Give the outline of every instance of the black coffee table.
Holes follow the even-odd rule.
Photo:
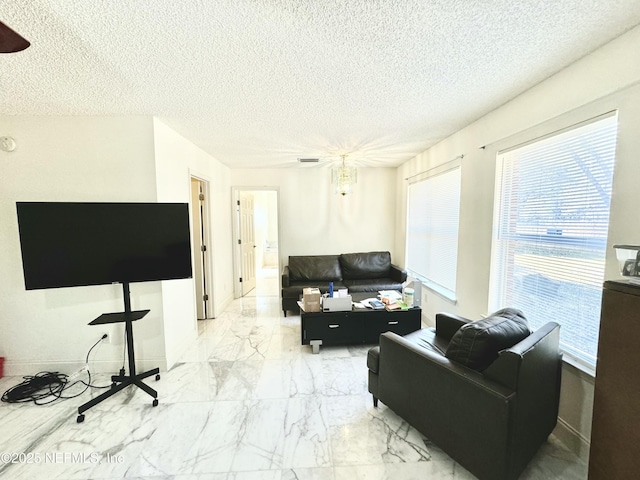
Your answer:
[[[421,310],[418,306],[407,310],[400,310],[390,311],[386,310],[358,309],[354,308],[350,311],[340,312],[306,312],[301,309],[301,344],[312,346],[312,352],[318,354],[320,345],[371,344],[377,344],[381,333],[390,331],[401,335],[405,335],[421,328]],[[369,298],[375,298],[378,292],[352,293],[353,302],[357,302]]]

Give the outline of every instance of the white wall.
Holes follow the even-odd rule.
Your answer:
[[[150,117],[16,117],[0,117],[0,133],[15,137],[18,147],[11,153],[0,151],[0,314],[0,356],[6,357],[5,371],[7,375],[33,374],[41,370],[56,370],[69,374],[83,365],[88,350],[104,332],[110,333],[113,343],[104,343],[92,353],[93,366],[118,370],[122,361],[122,329],[118,326],[87,326],[89,322],[105,312],[123,311],[122,287],[113,285],[26,291],[23,278],[15,201],[155,201],[156,195],[152,122]],[[150,314],[134,326],[136,355],[144,360],[141,365],[155,366],[164,363],[164,346],[160,281],[131,285],[132,309],[151,309]]]
[[[91,366],[95,371],[117,371],[123,362],[123,326],[119,324],[103,326],[87,326],[89,322],[103,313],[123,311],[123,293],[120,285],[98,286],[26,291],[24,287],[15,205],[15,201],[76,201],[189,202],[189,178],[192,174],[209,181],[211,210],[212,264],[215,310],[220,313],[232,299],[231,227],[231,204],[229,169],[158,121],[149,117],[0,117],[0,133],[14,137],[19,147],[13,153],[0,152],[0,272],[0,356],[6,357],[5,370],[7,375],[33,374],[41,370],[56,370],[69,374],[83,365],[87,351],[105,331],[110,337],[110,342],[104,342],[92,353]],[[147,316],[134,324],[135,351],[138,369],[170,368],[196,333],[193,280],[173,280],[162,282],[135,283],[130,285],[132,309],[151,309]]]
[[[436,145],[400,167],[397,172],[396,184],[398,192],[396,240],[398,259],[404,258],[404,240],[406,209],[406,177],[444,163],[463,154],[459,248],[458,252],[457,293],[458,301],[455,305],[427,290],[423,299],[423,308],[431,322],[438,311],[449,311],[474,318],[488,312],[488,299],[496,152],[502,149],[616,109],[619,109],[619,127],[614,190],[611,207],[609,243],[640,243],[640,224],[637,220],[637,209],[640,202],[640,191],[637,187],[640,170],[637,154],[640,149],[640,59],[640,26],[569,67]],[[564,369],[558,435],[581,454],[586,455],[590,436],[593,398],[593,378],[566,364]],[[605,278],[615,278],[618,274],[614,250],[609,248]]]
[[[280,194],[280,265],[287,265],[289,255],[314,255],[383,250],[390,251],[395,264],[395,209],[396,201],[395,168],[358,168],[358,182],[353,193],[344,197],[333,193],[329,168],[297,167],[286,169],[232,169],[231,182],[234,187],[278,187]]]
[[[232,288],[231,233],[231,191],[229,181],[229,169],[157,119],[154,119],[154,133],[158,202],[191,202],[190,179],[192,175],[209,182],[210,195],[209,224],[212,243],[209,247],[210,271],[214,273],[212,281],[214,308],[214,316],[219,315],[233,298]],[[172,367],[191,340],[197,337],[197,326],[194,284],[191,279],[162,282],[165,338],[167,365]]]

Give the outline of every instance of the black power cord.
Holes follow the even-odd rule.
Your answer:
[[[103,340],[108,337],[105,333],[89,350],[86,356],[85,367],[88,377],[87,381],[79,380],[69,383],[69,376],[58,372],[40,372],[32,376],[23,376],[24,381],[3,393],[1,401],[7,403],[24,403],[33,401],[37,405],[43,405],[51,403],[58,400],[64,400],[78,397],[90,388],[109,388],[111,385],[103,386],[96,386],[91,384],[91,374],[88,368],[89,356],[92,350]],[[79,384],[83,384],[86,387],[81,391],[73,395],[63,395],[63,392]]]

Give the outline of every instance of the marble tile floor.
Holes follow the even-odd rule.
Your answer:
[[[149,395],[131,387],[87,411],[85,423],[76,423],[76,407],[88,400],[90,394],[45,406],[0,403],[0,451],[16,454],[0,457],[0,479],[79,479],[286,480],[354,480],[471,479],[475,478],[385,406],[374,408],[366,384],[366,346],[322,347],[319,355],[313,355],[309,346],[300,346],[299,315],[281,316],[279,297],[258,295],[234,301],[219,318],[199,322],[200,335],[178,364],[162,375],[161,381],[146,380],[159,394],[160,405],[153,409]],[[552,436],[524,472],[522,479],[586,479],[587,467]],[[18,377],[0,379],[1,392],[21,381]],[[96,382],[108,383],[108,376],[102,374]]]

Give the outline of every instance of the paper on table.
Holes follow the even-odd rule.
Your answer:
[[[379,291],[380,297],[383,298],[388,298],[392,304],[395,301],[403,299],[402,298],[402,296],[400,292],[396,290],[382,290],[384,291]]]

